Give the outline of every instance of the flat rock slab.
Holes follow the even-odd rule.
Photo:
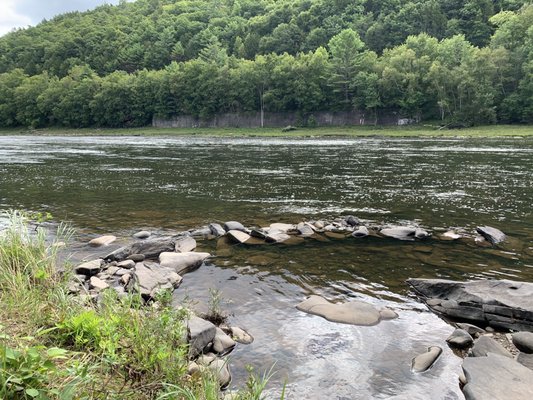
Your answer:
[[[512,354],[496,341],[488,336],[480,336],[474,343],[474,345],[471,350],[471,356],[476,357],[482,357],[486,356],[490,353],[512,358]]]
[[[465,359],[462,366],[467,382],[463,389],[466,400],[529,400],[533,399],[533,371],[510,358],[494,354],[490,354],[486,357],[469,357]]]
[[[235,242],[243,244],[251,238],[251,236],[246,233],[239,230],[229,230],[227,233],[230,238]]]
[[[476,231],[488,241],[493,244],[497,244],[506,240],[506,235],[501,231],[499,229],[488,226],[484,226],[482,227],[478,227],[477,226]]]
[[[417,356],[412,359],[412,363],[411,370],[418,373],[426,371],[432,367],[438,359],[442,353],[442,349],[437,346],[432,346],[427,349],[427,352],[421,354]]]
[[[353,301],[342,304],[334,304],[319,296],[313,295],[296,306],[298,310],[322,317],[332,322],[336,322],[348,324],[368,326],[376,325],[383,319],[380,311],[370,304],[359,301]],[[384,313],[387,319],[390,319],[388,313]]]
[[[161,266],[167,268],[171,269],[175,272],[180,275],[195,269],[201,266],[201,265],[207,258],[211,256],[209,253],[201,252],[185,252],[181,253],[169,252],[164,252],[159,255],[159,261]]]
[[[110,235],[105,235],[107,236],[103,236],[96,238],[95,238],[89,241],[89,245],[95,247],[107,246],[108,245],[114,242],[117,238],[116,236]]]
[[[465,282],[437,279],[410,279],[406,282],[422,297],[433,311],[453,319],[466,320],[483,326],[489,325],[495,328],[511,329],[517,331],[533,331],[533,283],[504,280],[484,280]]]
[[[389,228],[381,229],[380,233],[384,236],[401,240],[408,241],[412,241],[416,239],[423,239],[430,236],[429,233],[422,229],[414,227],[393,227]]]
[[[95,275],[99,272],[100,272],[103,260],[101,259],[96,259],[98,260],[94,260],[83,263],[79,265],[75,268],[75,272],[78,274],[89,276]]]
[[[175,244],[178,238],[174,237],[168,237],[152,238],[136,242],[128,246],[122,247],[107,255],[105,259],[109,261],[122,261],[134,254],[142,255],[146,258],[150,259],[154,259],[158,257],[161,252],[171,252],[175,250]]]
[[[192,237],[187,236],[177,239],[175,245],[175,251],[181,253],[190,252],[196,249],[197,245],[197,244],[196,240]]]

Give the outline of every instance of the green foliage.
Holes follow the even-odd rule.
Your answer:
[[[382,1],[266,0],[253,1],[213,0],[137,0],[86,12],[65,14],[31,28],[11,33],[0,38],[0,126],[37,128],[46,126],[89,127],[136,127],[149,125],[154,117],[186,115],[207,119],[221,113],[244,112],[298,112],[305,116],[320,111],[357,110],[374,115],[395,111],[402,116],[460,122],[465,124],[499,122],[531,122],[531,79],[533,6],[530,1],[512,0],[425,1],[417,0]]]

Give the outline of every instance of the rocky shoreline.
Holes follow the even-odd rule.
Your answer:
[[[183,275],[214,259],[210,253],[196,251],[197,240],[217,240],[219,244],[253,246],[282,244],[293,245],[310,240],[339,239],[362,240],[367,237],[408,241],[439,240],[448,241],[463,240],[483,247],[496,246],[506,240],[505,233],[488,226],[478,227],[475,232],[452,230],[434,234],[418,226],[372,225],[353,216],[347,216],[328,221],[306,221],[296,224],[274,223],[267,227],[247,227],[236,221],[229,221],[223,224],[214,223],[170,236],[157,236],[143,230],[134,234],[131,243],[97,259],[86,261],[75,268],[76,274],[69,288],[72,293],[97,303],[102,290],[113,289],[120,296],[137,292],[146,302],[153,302],[162,291],[172,291],[178,288],[183,279]],[[504,280],[461,282],[426,279],[409,279],[408,283],[429,308],[457,328],[447,341],[456,354],[464,359],[460,384],[467,399],[500,399],[506,393],[500,388],[514,384],[513,399],[533,398],[533,340],[533,316],[533,284]],[[238,343],[247,344],[253,342],[253,337],[240,327],[211,323],[205,315],[191,315],[187,322],[187,341],[189,345],[189,374],[206,368],[215,373],[222,388],[229,386],[231,376],[226,357]],[[399,317],[395,311],[358,301],[336,304],[318,296],[311,296],[295,306],[298,310],[322,317],[332,322],[368,326]],[[412,358],[412,373],[424,373],[438,361],[442,348],[430,345],[426,352]],[[89,246],[105,248],[116,240],[115,236],[107,235],[91,239]],[[522,331],[511,336],[504,331]]]

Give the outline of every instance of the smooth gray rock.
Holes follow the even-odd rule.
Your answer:
[[[133,237],[137,239],[146,239],[150,237],[151,236],[151,232],[147,231],[140,231],[134,234],[133,233]]]
[[[529,354],[533,354],[533,332],[517,332],[512,335],[512,340],[514,345],[522,352]]]
[[[211,229],[208,227],[206,226],[204,227],[190,231],[190,235],[194,237],[203,238],[208,238],[211,234]]]
[[[112,235],[104,235],[106,236],[101,236],[97,238],[95,238],[89,241],[89,245],[95,247],[107,246],[113,242],[117,239],[117,237]]]
[[[497,244],[504,241],[506,239],[506,235],[501,231],[495,228],[488,226],[485,226],[481,227],[477,227],[476,230],[479,234],[483,236],[486,240],[493,244]]]
[[[152,259],[157,258],[160,253],[174,251],[175,243],[177,239],[176,237],[162,237],[158,238],[151,238],[133,243],[131,245],[120,248],[109,254],[104,258],[108,261],[122,261],[134,254],[141,254],[145,256],[145,258]]]
[[[359,226],[358,228],[353,231],[351,235],[354,237],[359,238],[367,237],[369,235],[369,231],[367,227],[363,226]]]
[[[211,234],[215,236],[216,237],[224,236],[226,233],[226,231],[220,224],[216,223],[212,223],[207,226],[210,228]]]
[[[512,354],[509,352],[495,340],[488,336],[481,336],[475,341],[470,354],[473,357],[484,357],[491,353],[511,358],[513,358]]]
[[[79,265],[75,268],[75,272],[78,274],[89,276],[95,275],[99,272],[100,272],[103,261],[102,259],[96,259],[98,260],[94,260],[83,263]]]
[[[271,243],[282,243],[290,239],[292,237],[286,233],[277,230],[271,229],[266,237],[266,242]]]
[[[413,227],[393,227],[389,228],[381,229],[380,233],[384,236],[407,241],[411,241],[415,240],[415,236],[417,228]]]
[[[525,352],[520,352],[516,360],[521,364],[531,370],[533,370],[533,354],[523,353]]]
[[[157,293],[163,290],[172,290],[179,286],[182,280],[182,278],[173,270],[153,263],[149,264],[141,263],[137,263],[132,273],[132,277],[129,281],[128,286],[129,291],[136,291],[146,298],[151,298],[155,297]]]
[[[176,240],[175,247],[175,251],[179,253],[191,252],[191,251],[195,250],[197,246],[197,242],[194,238],[189,236],[185,236]]]
[[[208,367],[215,375],[221,388],[226,388],[230,384],[232,379],[227,360],[219,359],[217,359],[210,363]]]
[[[511,329],[517,331],[533,331],[533,283],[504,280],[484,280],[465,282],[437,279],[410,279],[406,282],[422,297],[433,311],[451,318],[466,320],[484,326],[489,325],[495,328]]]
[[[444,240],[457,240],[461,238],[463,236],[459,234],[458,234],[454,231],[447,231],[441,235],[441,239]]]
[[[415,238],[420,239],[425,239],[431,236],[432,235],[425,230],[420,228],[417,228],[415,231]]]
[[[239,222],[235,221],[229,221],[224,224],[224,229],[227,231],[235,230],[239,231],[246,232],[246,228]]]
[[[432,367],[441,355],[442,351],[440,347],[436,346],[432,346],[427,349],[427,352],[421,354],[413,358],[412,361],[411,370],[418,373],[426,371]]]
[[[462,329],[456,329],[446,340],[451,347],[463,349],[469,347],[473,342],[473,338],[469,333]]]
[[[136,262],[133,260],[129,259],[127,260],[122,261],[116,264],[118,268],[126,269],[130,269],[134,268]],[[144,258],[141,260],[139,261],[144,261]]]
[[[251,238],[251,236],[246,233],[239,230],[228,230],[227,235],[235,242],[243,244]]]
[[[101,290],[109,288],[109,284],[108,284],[103,280],[95,276],[92,276],[89,281],[89,287],[92,289]]]
[[[276,232],[286,233],[295,231],[297,227],[293,224],[281,223],[272,223],[271,225],[270,223],[269,233]]]
[[[189,356],[192,358],[204,352],[204,351],[214,340],[216,333],[216,326],[210,322],[196,316],[191,316],[187,323],[189,350]]]
[[[311,225],[302,222],[297,225],[297,229],[299,234],[304,237],[308,237],[314,235],[315,232]]]
[[[145,254],[130,254],[132,255],[128,256],[126,260],[129,261],[134,261],[134,263],[141,262],[145,260],[147,258],[143,255]]]
[[[213,340],[213,345],[212,347],[213,351],[220,355],[224,355],[230,352],[235,347],[236,343],[232,338],[219,328],[217,326],[215,337]]]
[[[182,253],[168,252],[164,252],[159,255],[159,262],[162,267],[168,268],[180,275],[193,270],[201,266],[201,265],[207,258],[211,256],[209,253],[199,252],[186,252]]]
[[[345,219],[346,224],[353,227],[358,226],[361,224],[361,221],[357,218],[353,216],[347,216]]]
[[[250,236],[260,239],[265,240],[267,236],[267,233],[261,229],[255,229],[255,228],[250,230]]]
[[[457,323],[457,327],[466,331],[467,332],[474,338],[481,335],[485,333],[485,330],[477,326],[471,324],[465,323]]]
[[[319,296],[313,295],[296,306],[298,310],[323,317],[329,321],[357,325],[370,326],[378,324],[382,318],[379,310],[370,304],[359,301],[353,301],[341,304],[334,304]]]
[[[466,400],[529,400],[533,399],[533,371],[529,369],[512,359],[491,353],[486,357],[470,357],[465,359],[462,366],[467,382],[463,389]]]

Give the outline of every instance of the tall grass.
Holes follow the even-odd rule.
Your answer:
[[[0,234],[0,399],[140,399],[171,399],[211,400],[220,399],[221,393],[216,378],[208,371],[201,372],[199,376],[187,376],[188,365],[185,320],[188,316],[188,310],[171,308],[170,294],[160,296],[155,304],[145,305],[139,295],[119,297],[113,289],[102,291],[98,303],[83,301],[81,297],[70,295],[67,288],[72,273],[58,265],[58,242],[67,239],[71,231],[61,224],[53,241],[47,240],[46,231],[30,221],[27,214],[11,210],[7,215],[9,224]],[[239,400],[258,399],[268,379],[259,379],[251,375],[248,387],[239,393]]]

